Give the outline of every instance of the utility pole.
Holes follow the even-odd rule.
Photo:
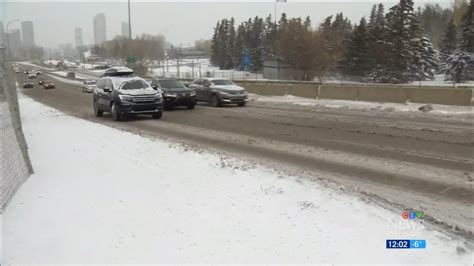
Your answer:
[[[179,79],[180,77],[180,58],[182,50],[182,44],[180,44],[180,47],[177,54],[177,75]]]
[[[130,0],[128,0],[128,17],[129,33],[129,38],[131,41],[132,37],[131,22],[131,17],[130,4]]]
[[[2,43],[1,45],[0,43],[0,48],[2,55],[2,70],[5,69],[5,61],[6,59],[5,54],[6,46]]]

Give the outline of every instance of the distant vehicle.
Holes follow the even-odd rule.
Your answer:
[[[36,74],[29,74],[28,77],[29,79],[33,79],[37,78]]]
[[[17,68],[15,68],[14,71],[16,73],[20,73],[20,70]]]
[[[100,65],[94,66],[94,69],[99,70],[109,69],[110,67],[110,65],[104,64],[105,65]]]
[[[22,87],[25,88],[33,88],[34,86],[34,82],[29,80],[27,80],[23,82]]]
[[[28,70],[26,70],[25,69],[24,74],[29,74]]]
[[[47,80],[43,82],[43,85],[44,89],[53,89],[55,88],[55,84],[51,81],[49,80]]]
[[[117,67],[112,67],[105,70],[103,75],[101,76],[103,77],[110,76],[108,77],[117,76],[134,76],[134,73],[132,69],[126,67],[122,67],[121,66]]]
[[[69,78],[75,78],[75,73],[73,72],[67,72],[66,77]]]
[[[186,87],[183,83],[175,79],[152,79],[151,84],[152,88],[156,90],[161,89],[161,93],[163,94],[164,103],[164,107],[167,109],[171,108],[175,106],[185,106],[189,109],[194,109],[196,102],[196,94],[194,90]]]
[[[93,92],[96,87],[96,80],[87,80],[83,82],[82,88],[82,92]]]
[[[35,72],[36,75],[41,75],[42,73],[42,72],[38,70],[38,71]]]
[[[161,93],[158,93],[142,78],[131,75],[129,71],[122,72],[123,76],[119,75],[120,71],[113,71],[108,74],[113,72],[113,76],[106,76],[101,78],[97,81],[96,88],[93,95],[93,100],[94,114],[98,117],[102,116],[104,112],[110,112],[115,121],[119,121],[129,115],[142,114],[150,114],[153,118],[157,119],[161,118],[163,109],[163,99]]]
[[[237,85],[231,81],[227,79],[221,78],[204,78],[200,79],[196,79],[193,83],[189,85],[189,88],[194,89],[196,93],[196,97],[197,101],[201,101],[210,103],[214,107],[218,107],[224,104],[236,104],[239,106],[244,106],[248,100],[248,94],[245,89]]]
[[[38,85],[43,85],[44,81],[44,79],[39,79],[38,81]]]

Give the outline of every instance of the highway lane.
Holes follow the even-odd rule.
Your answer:
[[[56,80],[57,89],[47,91],[37,86],[33,89],[21,89],[24,94],[42,103],[69,114],[95,122],[140,134],[169,138],[186,143],[194,147],[245,155],[278,170],[285,169],[298,175],[331,186],[343,184],[346,191],[367,197],[375,202],[397,209],[407,208],[424,210],[434,222],[440,222],[439,226],[447,230],[451,225],[458,226],[462,230],[453,230],[453,234],[464,235],[472,240],[473,214],[471,208],[473,201],[472,151],[473,145],[472,116],[452,117],[414,113],[385,112],[376,110],[362,111],[309,107],[251,101],[246,108],[234,107],[212,108],[204,104],[198,105],[195,110],[178,109],[164,113],[161,122],[143,116],[123,122],[112,122],[109,116],[99,118],[93,117],[92,94],[81,93],[80,86]],[[22,81],[24,74],[17,74],[16,79]]]

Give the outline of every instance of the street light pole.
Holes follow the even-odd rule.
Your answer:
[[[130,0],[128,0],[128,18],[129,34],[129,38],[131,41],[132,37],[131,23],[131,19],[130,4]]]

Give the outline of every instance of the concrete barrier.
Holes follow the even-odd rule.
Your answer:
[[[418,103],[429,103],[438,104],[467,106],[472,105],[473,93],[473,89],[461,89],[441,87],[414,87],[391,85],[382,85],[378,86],[374,85],[367,86],[345,85],[336,85],[300,84],[267,84],[241,83],[240,85],[247,89],[251,93],[262,95],[277,96],[290,95],[309,98],[368,101],[369,102],[384,102],[403,103],[407,101]]]
[[[318,98],[323,99],[330,99],[349,100],[356,100],[358,93],[357,87],[353,86],[347,86],[327,85],[322,85],[320,89],[320,92]]]
[[[408,87],[402,87],[392,86],[388,87],[364,86],[357,87],[358,93],[357,100],[361,101],[378,102],[384,102],[403,103],[408,100],[409,91],[415,89]]]
[[[437,104],[452,105],[467,106],[472,105],[473,89],[442,88],[432,88],[416,88],[410,91],[409,99],[411,102],[422,103],[432,103]]]
[[[282,96],[286,95],[291,85],[266,85],[246,84],[241,84],[248,92],[257,94],[261,95],[276,96]]]
[[[312,98],[314,99],[318,97],[318,86],[316,85],[293,85],[288,87],[288,94],[291,95],[301,97]]]

